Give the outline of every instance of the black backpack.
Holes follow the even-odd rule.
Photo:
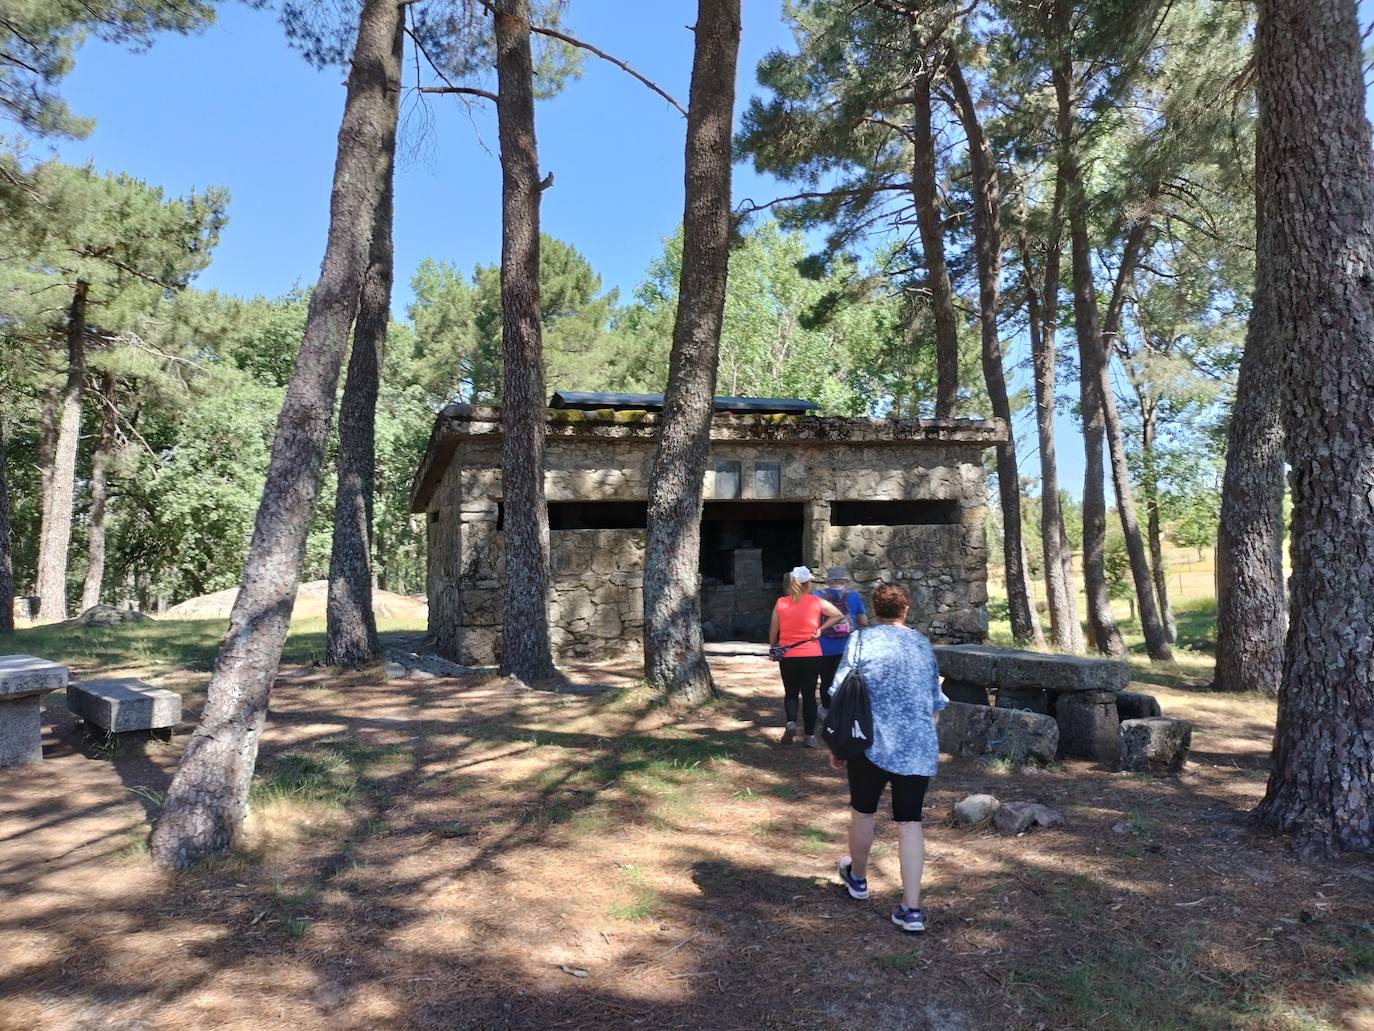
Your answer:
[[[823,739],[836,757],[843,760],[856,758],[873,745],[873,729],[871,699],[865,680],[860,670],[861,643],[863,632],[855,632],[855,653],[853,666],[839,687],[834,691],[822,730]]]

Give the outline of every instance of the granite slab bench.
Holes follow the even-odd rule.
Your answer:
[[[65,666],[30,655],[15,654],[0,656],[0,767],[14,766],[42,760],[40,699],[43,694],[61,689],[68,684],[69,674]]]
[[[182,702],[180,694],[165,688],[156,687],[134,678],[88,680],[70,684],[67,689],[67,707],[85,722],[108,733],[115,734],[142,731],[169,733],[181,720]]]

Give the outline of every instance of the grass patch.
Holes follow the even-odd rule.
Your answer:
[[[659,896],[656,890],[645,883],[641,869],[633,865],[624,865],[620,867],[624,884],[622,891],[624,898],[608,907],[608,913],[613,919],[627,921],[641,921],[651,919],[654,915],[659,902]]]
[[[261,770],[252,787],[250,799],[256,805],[285,801],[343,809],[357,797],[362,782],[378,768],[398,766],[409,759],[409,750],[401,746],[366,747],[345,739],[327,739],[305,749],[288,751],[277,756]]]
[[[883,969],[901,972],[906,972],[914,969],[917,963],[917,955],[909,952],[898,952],[881,955],[875,958],[876,963]]]
[[[837,836],[834,832],[814,826],[806,826],[801,829],[799,836],[801,847],[808,851],[820,851],[831,845],[835,840]]]

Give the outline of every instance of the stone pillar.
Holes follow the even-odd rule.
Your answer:
[[[1120,755],[1119,731],[1120,721],[1116,706],[1116,693],[1109,691],[1087,690],[1059,692],[1054,708],[1055,716],[1059,726],[1059,747],[1064,756],[1115,763]]]
[[[818,571],[823,577],[825,568],[830,560],[829,546],[830,514],[830,501],[811,501],[806,504],[804,517],[803,548],[806,561],[812,569]]]

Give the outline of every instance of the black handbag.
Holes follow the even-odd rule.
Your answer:
[[[779,661],[786,656],[787,652],[807,641],[799,641],[789,645],[770,645],[768,656],[771,661]]]
[[[822,737],[836,758],[846,760],[861,756],[873,743],[873,728],[871,700],[865,679],[860,670],[861,646],[863,631],[855,633],[855,652],[853,666],[839,687],[833,691],[830,707],[822,727]]]

